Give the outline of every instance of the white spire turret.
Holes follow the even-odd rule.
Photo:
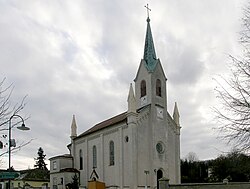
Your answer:
[[[77,127],[75,117],[75,115],[73,115],[73,117],[71,125],[71,137],[70,135],[71,139],[72,139],[76,137],[77,137]]]
[[[178,112],[177,102],[175,102],[174,110],[173,115],[173,119],[177,125],[178,126],[180,126],[179,117],[180,119],[179,110]]]
[[[130,112],[136,113],[136,101],[133,89],[132,83],[130,83],[130,87],[127,101],[128,103],[128,113],[132,113]]]

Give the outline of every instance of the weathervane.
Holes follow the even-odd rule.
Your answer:
[[[147,9],[147,14],[149,19],[149,11],[151,11],[151,10],[148,5],[147,3],[147,6],[143,6]]]

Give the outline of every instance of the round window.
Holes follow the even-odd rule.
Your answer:
[[[159,141],[156,145],[156,149],[158,153],[163,153],[164,151],[164,147],[162,143],[160,142]]]

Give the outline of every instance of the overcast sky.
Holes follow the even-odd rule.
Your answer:
[[[154,1],[136,0],[115,0],[111,1],[99,0],[76,0],[72,1],[62,0],[0,0],[0,79],[6,77],[6,85],[13,83],[15,87],[11,100],[13,104],[19,102],[24,96],[28,94],[26,108],[19,114],[24,117],[31,116],[25,124],[32,129],[28,131],[13,130],[13,136],[19,143],[33,139],[31,143],[13,155],[12,164],[16,170],[33,167],[39,146],[44,149],[47,159],[56,155],[68,153],[67,146],[70,141],[70,128],[73,114],[75,114],[79,134],[97,123],[127,110],[127,99],[129,84],[133,81],[143,54],[147,13],[144,7],[148,2],[152,10],[150,13],[151,25],[157,57],[160,59],[168,79],[167,87],[168,91],[168,110],[172,116],[174,101],[177,101],[181,118],[181,157],[183,158],[190,152],[195,152],[200,160],[215,158],[220,154],[231,149],[222,141],[217,139],[218,133],[213,129],[217,125],[212,121],[213,115],[212,107],[217,105],[214,90],[216,83],[212,80],[219,75],[225,75],[228,71],[227,66],[230,62],[228,55],[239,55],[241,51],[238,42],[241,26],[242,10],[247,0],[160,0]],[[7,168],[8,160],[6,155],[0,168]]]

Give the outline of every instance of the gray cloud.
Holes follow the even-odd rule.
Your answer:
[[[183,44],[179,44],[181,45],[175,49],[172,49],[172,51],[171,55],[173,55],[169,61],[170,64],[173,69],[169,70],[169,77],[172,80],[173,84],[191,85],[195,85],[203,74],[205,68],[204,63],[205,62],[200,61],[199,55],[200,57],[200,55],[195,49],[191,47],[187,47]]]
[[[103,120],[126,110],[126,101],[129,87],[129,83],[133,81],[141,59],[143,55],[143,50],[146,26],[146,14],[142,2],[136,1],[79,1],[74,2],[60,1],[1,1],[0,6],[0,64],[3,69],[0,73],[0,78],[7,77],[7,83],[14,83],[13,103],[17,102],[28,93],[27,105],[21,115],[31,115],[27,123],[32,129],[28,132],[15,131],[14,138],[25,140],[34,139],[31,144],[25,147],[13,156],[13,165],[17,168],[33,167],[38,147],[43,147],[48,158],[55,155],[68,153],[66,146],[70,141],[70,127],[72,115],[76,115],[79,134],[93,125]],[[182,154],[183,158],[190,150],[196,152],[201,159],[214,158],[225,146],[221,141],[217,141],[212,128],[214,124],[210,121],[211,113],[209,109],[214,103],[212,76],[225,71],[226,54],[237,53],[237,34],[240,24],[241,8],[245,0],[221,1],[179,1],[160,1],[150,3],[152,9],[150,13],[152,30],[157,53],[168,77],[168,107],[171,114],[174,102],[178,100],[182,126]]]

